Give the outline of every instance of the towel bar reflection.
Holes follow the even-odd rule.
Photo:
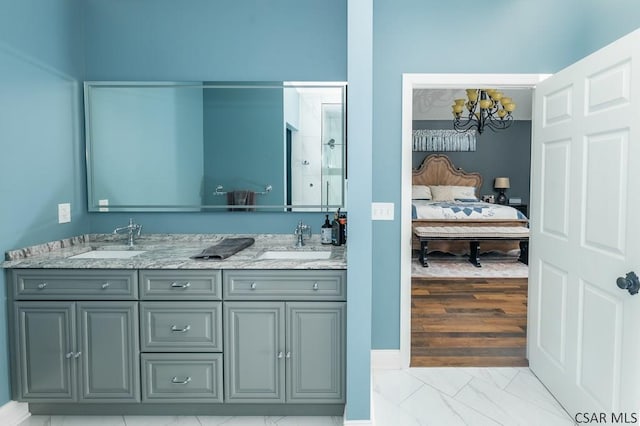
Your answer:
[[[224,191],[222,185],[218,185],[213,193],[213,195],[225,195],[229,192],[228,191]],[[269,184],[264,187],[264,191],[259,192],[255,192],[255,194],[260,195],[265,195],[272,191],[273,187]]]

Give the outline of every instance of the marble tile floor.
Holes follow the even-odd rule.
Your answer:
[[[117,416],[45,416],[34,415],[22,422],[18,426],[336,426],[344,424],[342,417],[272,417],[252,416],[240,417],[218,416]]]
[[[375,426],[414,426],[493,425],[514,426],[518,425],[545,426],[568,426],[574,424],[571,418],[528,368],[501,367],[497,368],[441,368],[413,368],[402,370],[375,370],[373,374],[373,399]]]
[[[452,426],[456,425],[549,426],[568,426],[574,424],[571,418],[528,368],[507,367],[493,368],[413,368],[401,370],[374,370],[372,378],[375,426]],[[342,417],[286,417],[158,416],[31,416],[19,426],[247,426],[336,426],[344,424]]]

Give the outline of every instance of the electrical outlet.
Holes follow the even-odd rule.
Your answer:
[[[63,223],[67,223],[71,222],[71,207],[70,203],[61,203],[63,204],[58,204],[58,221],[61,225]]]
[[[387,203],[373,202],[372,205],[372,220],[386,220],[390,221],[394,220],[394,203]]]
[[[109,204],[109,200],[107,199],[100,199],[98,202],[100,212],[108,212],[109,210],[108,206]]]

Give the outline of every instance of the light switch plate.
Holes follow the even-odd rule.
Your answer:
[[[58,204],[58,221],[61,225],[63,223],[67,223],[71,222],[71,207],[70,203],[61,203],[63,204]]]
[[[394,203],[372,202],[372,220],[387,220],[391,221],[394,220]]]

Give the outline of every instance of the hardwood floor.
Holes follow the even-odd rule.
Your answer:
[[[528,366],[526,354],[527,298],[527,278],[440,278],[412,277],[412,298],[411,367],[432,366],[475,366],[480,367],[493,366]]]

